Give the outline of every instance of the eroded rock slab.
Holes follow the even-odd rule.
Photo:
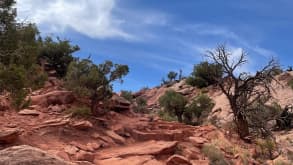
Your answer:
[[[8,144],[12,143],[16,141],[20,133],[19,129],[13,128],[14,129],[10,128],[12,129],[4,129],[0,130],[0,143]]]
[[[122,137],[114,132],[114,131],[109,130],[105,132],[109,137],[110,137],[116,142],[120,144],[125,144],[126,140]]]
[[[40,149],[25,145],[20,145],[22,146],[14,146],[0,151],[0,164],[3,165],[74,165],[59,158],[44,151],[40,150]]]
[[[192,163],[190,163],[188,159],[180,155],[174,155],[170,157],[169,157],[166,163],[166,165],[192,165]]]
[[[71,125],[77,129],[82,130],[87,130],[93,128],[93,124],[91,122],[87,121],[78,121],[80,122],[76,122]]]
[[[152,163],[152,165],[161,165],[160,162],[156,161],[154,157],[149,155],[145,155],[143,156],[132,156],[124,158],[119,158],[121,157],[115,158],[113,158],[101,160],[95,161],[96,164],[103,165],[140,165]]]
[[[72,92],[71,91],[67,91],[57,90],[45,94],[33,96],[31,96],[31,101],[32,105],[38,105],[42,107],[47,107],[50,105],[55,105],[59,104],[60,105],[64,104],[68,104],[72,103],[75,99],[75,98]]]
[[[18,114],[23,115],[37,116],[41,115],[39,114],[41,113],[35,110],[25,109],[20,111],[19,110]]]
[[[178,142],[176,141],[168,141],[170,142],[164,141],[149,141],[145,142],[139,143],[133,145],[125,146],[127,147],[122,147],[112,148],[100,151],[99,153],[98,151],[96,158],[102,160],[102,159],[106,159],[122,157],[136,156],[149,155],[159,155],[170,154],[174,153],[176,146]]]

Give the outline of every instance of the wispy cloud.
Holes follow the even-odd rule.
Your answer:
[[[106,39],[110,38],[119,39],[123,39],[129,41],[139,41],[146,37],[152,38],[151,34],[144,30],[147,26],[163,26],[167,24],[167,17],[162,13],[158,12],[138,11],[136,13],[124,9],[120,9],[116,1],[117,0],[88,0],[84,1],[76,0],[52,0],[48,1],[38,0],[17,0],[18,18],[22,20],[27,19],[38,24],[42,29],[43,32],[52,33],[61,33],[67,30],[73,30],[88,37],[98,39]]]
[[[59,33],[68,29],[72,29],[78,32],[86,35],[93,38],[98,38],[119,37],[127,39],[133,38],[133,36],[120,28],[124,21],[114,17],[113,18],[112,11],[115,6],[115,0],[89,0],[85,1],[73,0],[53,0],[49,1],[37,0],[18,0],[17,2],[18,14],[21,19],[30,18],[34,22],[41,26],[45,27],[47,31],[52,32],[59,32]]]

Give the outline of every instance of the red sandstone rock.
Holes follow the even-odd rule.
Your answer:
[[[166,163],[166,165],[192,165],[187,158],[184,157],[179,155],[174,155],[170,157],[169,157]]]

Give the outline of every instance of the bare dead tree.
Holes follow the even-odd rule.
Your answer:
[[[231,52],[226,49],[225,45],[220,45],[213,51],[208,51],[207,55],[213,62],[222,66],[224,74],[224,78],[216,79],[217,84],[228,99],[232,110],[234,115],[234,121],[237,127],[237,130],[241,138],[244,139],[250,135],[249,129],[249,125],[247,117],[247,113],[250,111],[255,110],[254,106],[258,104],[264,105],[271,97],[272,88],[271,87],[271,81],[274,80],[273,73],[279,66],[277,62],[273,59],[269,61],[269,63],[254,75],[245,72],[237,73],[237,69],[247,62],[247,53],[243,51],[239,57],[233,57]]]

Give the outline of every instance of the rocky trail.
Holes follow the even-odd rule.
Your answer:
[[[201,152],[202,145],[212,140],[216,136],[222,136],[224,139],[224,134],[212,126],[193,127],[173,122],[162,121],[156,118],[155,119],[142,115],[137,115],[130,113],[127,115],[111,112],[102,119],[98,118],[79,119],[73,118],[59,110],[60,112],[53,111],[52,109],[63,109],[59,107],[66,107],[70,105],[64,104],[51,106],[44,108],[38,104],[32,105],[27,109],[19,112],[13,111],[2,111],[0,118],[1,126],[0,140],[2,149],[17,145],[26,145],[42,149],[45,153],[54,155],[63,159],[69,162],[76,162],[85,161],[89,164],[164,164],[178,164],[179,161],[185,164],[208,164],[208,160]],[[12,160],[14,155],[10,155]]]
[[[237,134],[228,131],[211,125],[195,126],[191,126],[175,122],[171,122],[163,121],[157,117],[133,113],[129,104],[122,99],[116,96],[115,106],[125,109],[121,112],[110,111],[104,116],[100,117],[76,118],[67,113],[66,110],[81,103],[71,93],[53,84],[46,88],[36,91],[31,94],[31,104],[28,108],[18,111],[12,110],[9,106],[9,101],[6,96],[1,96],[0,103],[0,165],[12,165],[21,162],[25,165],[29,165],[33,164],[40,165],[50,164],[54,165],[67,164],[72,164],[89,165],[93,164],[102,165],[161,165],[165,164],[170,165],[207,165],[212,163],[208,153],[203,152],[203,149],[209,145],[216,146],[218,158],[225,160],[227,164],[234,164],[238,165],[247,164],[261,164],[256,161],[257,155],[255,149],[255,144],[247,144],[240,140]],[[216,92],[209,93],[216,103],[212,115],[216,115],[225,122],[224,118],[229,118],[226,101],[222,94],[216,91]],[[286,153],[293,152],[292,147],[292,138],[293,132],[279,132],[277,140],[283,148],[282,152]],[[152,89],[140,95],[144,95],[150,99],[148,103],[151,108],[156,107],[157,99],[167,88],[163,87],[157,90]],[[180,91],[190,98],[198,91],[188,86],[178,83],[171,87]],[[217,109],[223,109],[223,111],[217,112]],[[287,93],[285,96],[292,98]]]

